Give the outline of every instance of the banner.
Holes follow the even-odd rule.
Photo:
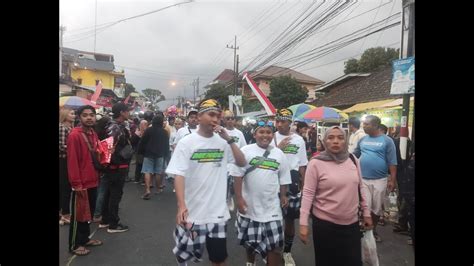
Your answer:
[[[415,57],[408,57],[408,58],[397,60],[392,61],[392,75],[391,94],[407,94],[415,92]]]

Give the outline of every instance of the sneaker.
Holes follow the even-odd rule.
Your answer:
[[[99,228],[105,228],[109,227],[109,224],[101,223],[99,223]]]
[[[410,237],[407,241],[408,246],[409,245],[413,245],[413,241]]]
[[[231,198],[227,201],[228,207],[231,212],[234,211],[235,207],[234,201],[233,198]]]
[[[283,255],[284,265],[287,266],[296,266],[294,259],[292,257],[291,253],[285,253],[284,251]]]
[[[129,230],[129,227],[125,225],[120,224],[116,224],[118,225],[113,228],[109,227],[107,230],[108,233],[118,233],[125,232]]]
[[[246,261],[246,266],[256,266],[256,264],[255,263],[247,262]]]

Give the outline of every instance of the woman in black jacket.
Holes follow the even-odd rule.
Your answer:
[[[161,192],[159,186],[161,183],[161,175],[163,172],[163,161],[166,156],[168,156],[169,150],[169,138],[167,133],[163,127],[163,123],[164,119],[163,115],[158,115],[153,118],[151,127],[146,130],[141,139],[138,148],[138,154],[142,154],[144,158],[141,172],[145,174],[145,194],[141,197],[146,200],[151,199],[151,189],[152,181],[151,177],[153,173],[156,176],[157,192]]]

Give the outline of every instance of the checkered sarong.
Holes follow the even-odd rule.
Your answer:
[[[237,229],[239,244],[244,246],[246,249],[251,249],[262,256],[262,258],[266,258],[267,252],[275,249],[283,247],[284,239],[283,229],[283,225],[282,220],[271,221],[266,223],[258,222],[252,220],[248,218],[238,215],[235,225]]]
[[[288,208],[291,208],[297,210],[301,207],[301,192],[295,195],[294,195],[290,193],[288,195],[288,202],[289,200]]]
[[[226,233],[227,227],[225,222],[220,223],[214,223],[199,225],[193,225],[189,230],[181,225],[177,225],[174,234],[176,245],[173,249],[173,253],[177,256],[186,261],[191,259],[195,262],[199,262],[202,261],[202,255],[205,247],[206,237],[207,236],[210,238],[226,238]]]

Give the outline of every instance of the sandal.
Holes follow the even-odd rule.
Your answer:
[[[99,246],[103,244],[103,242],[99,240],[92,239],[88,241],[85,246]]]
[[[147,200],[149,200],[151,197],[151,193],[147,193],[143,195],[142,198],[142,199]]]
[[[84,256],[89,254],[90,252],[91,251],[87,249],[83,246],[79,246],[78,248],[72,251],[73,254],[79,256]]]

